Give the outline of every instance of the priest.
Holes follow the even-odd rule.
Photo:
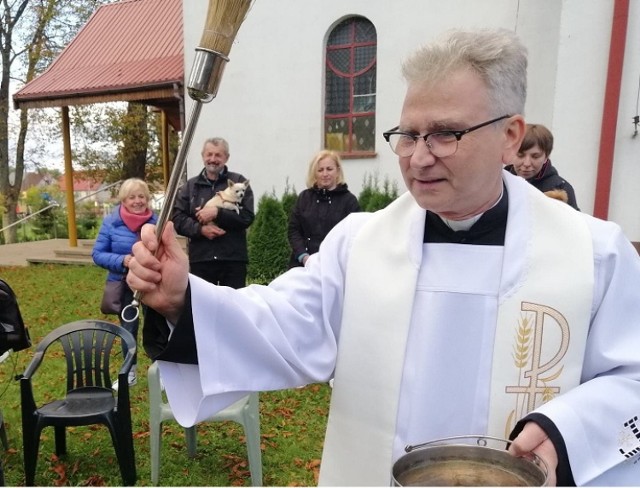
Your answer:
[[[380,212],[352,214],[335,227],[304,268],[291,269],[267,286],[251,286],[238,290],[213,285],[188,274],[188,261],[168,224],[159,243],[149,225],[134,250],[128,281],[150,308],[144,328],[144,348],[158,362],[172,409],[181,425],[192,425],[251,391],[284,389],[335,378],[320,475],[320,485],[389,485],[392,465],[403,454],[403,447],[450,436],[476,434],[515,439],[509,450],[516,456],[539,455],[550,469],[549,485],[636,485],[640,476],[640,258],[617,224],[595,219],[539,192],[525,181],[502,170],[515,157],[524,136],[527,52],[517,36],[506,30],[454,30],[414,52],[402,66],[407,89],[397,126],[383,134],[398,161],[408,191]]]

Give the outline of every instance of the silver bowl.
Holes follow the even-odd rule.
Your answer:
[[[441,439],[415,446],[407,446],[406,453],[394,463],[392,470],[392,481],[394,486],[546,486],[548,477],[547,465],[537,455],[531,458],[515,457],[507,451],[510,441],[486,436],[461,436]]]

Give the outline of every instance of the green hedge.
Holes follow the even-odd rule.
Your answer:
[[[281,202],[273,195],[264,194],[260,199],[255,219],[249,230],[248,237],[248,249],[249,255],[248,278],[250,282],[266,284],[286,270],[290,251],[287,236],[287,216],[284,211]]]
[[[391,183],[388,177],[385,177],[382,187],[380,187],[379,178],[377,174],[365,174],[362,190],[358,198],[362,211],[371,212],[382,209],[398,197],[398,188],[395,182]]]
[[[258,203],[255,221],[249,229],[248,238],[249,263],[248,270],[248,282],[267,284],[288,269],[288,264],[291,251],[288,241],[288,221],[291,210],[297,198],[295,188],[291,187],[287,181],[283,195],[279,200],[274,193],[262,195]],[[398,189],[396,183],[391,183],[387,176],[381,185],[377,174],[365,176],[363,188],[358,198],[362,211],[372,212],[383,208],[398,197]]]

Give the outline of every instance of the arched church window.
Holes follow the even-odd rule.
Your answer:
[[[362,17],[350,17],[337,24],[328,35],[326,47],[325,92],[325,148],[340,152],[344,156],[367,156],[375,152],[376,71],[377,59],[377,36],[374,24]]]

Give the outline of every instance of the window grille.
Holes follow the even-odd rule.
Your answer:
[[[377,37],[375,28],[371,22],[361,17],[351,17],[339,23],[329,34],[326,47],[325,92],[325,148],[337,151],[344,156],[368,155],[375,152],[375,120],[376,98]]]

